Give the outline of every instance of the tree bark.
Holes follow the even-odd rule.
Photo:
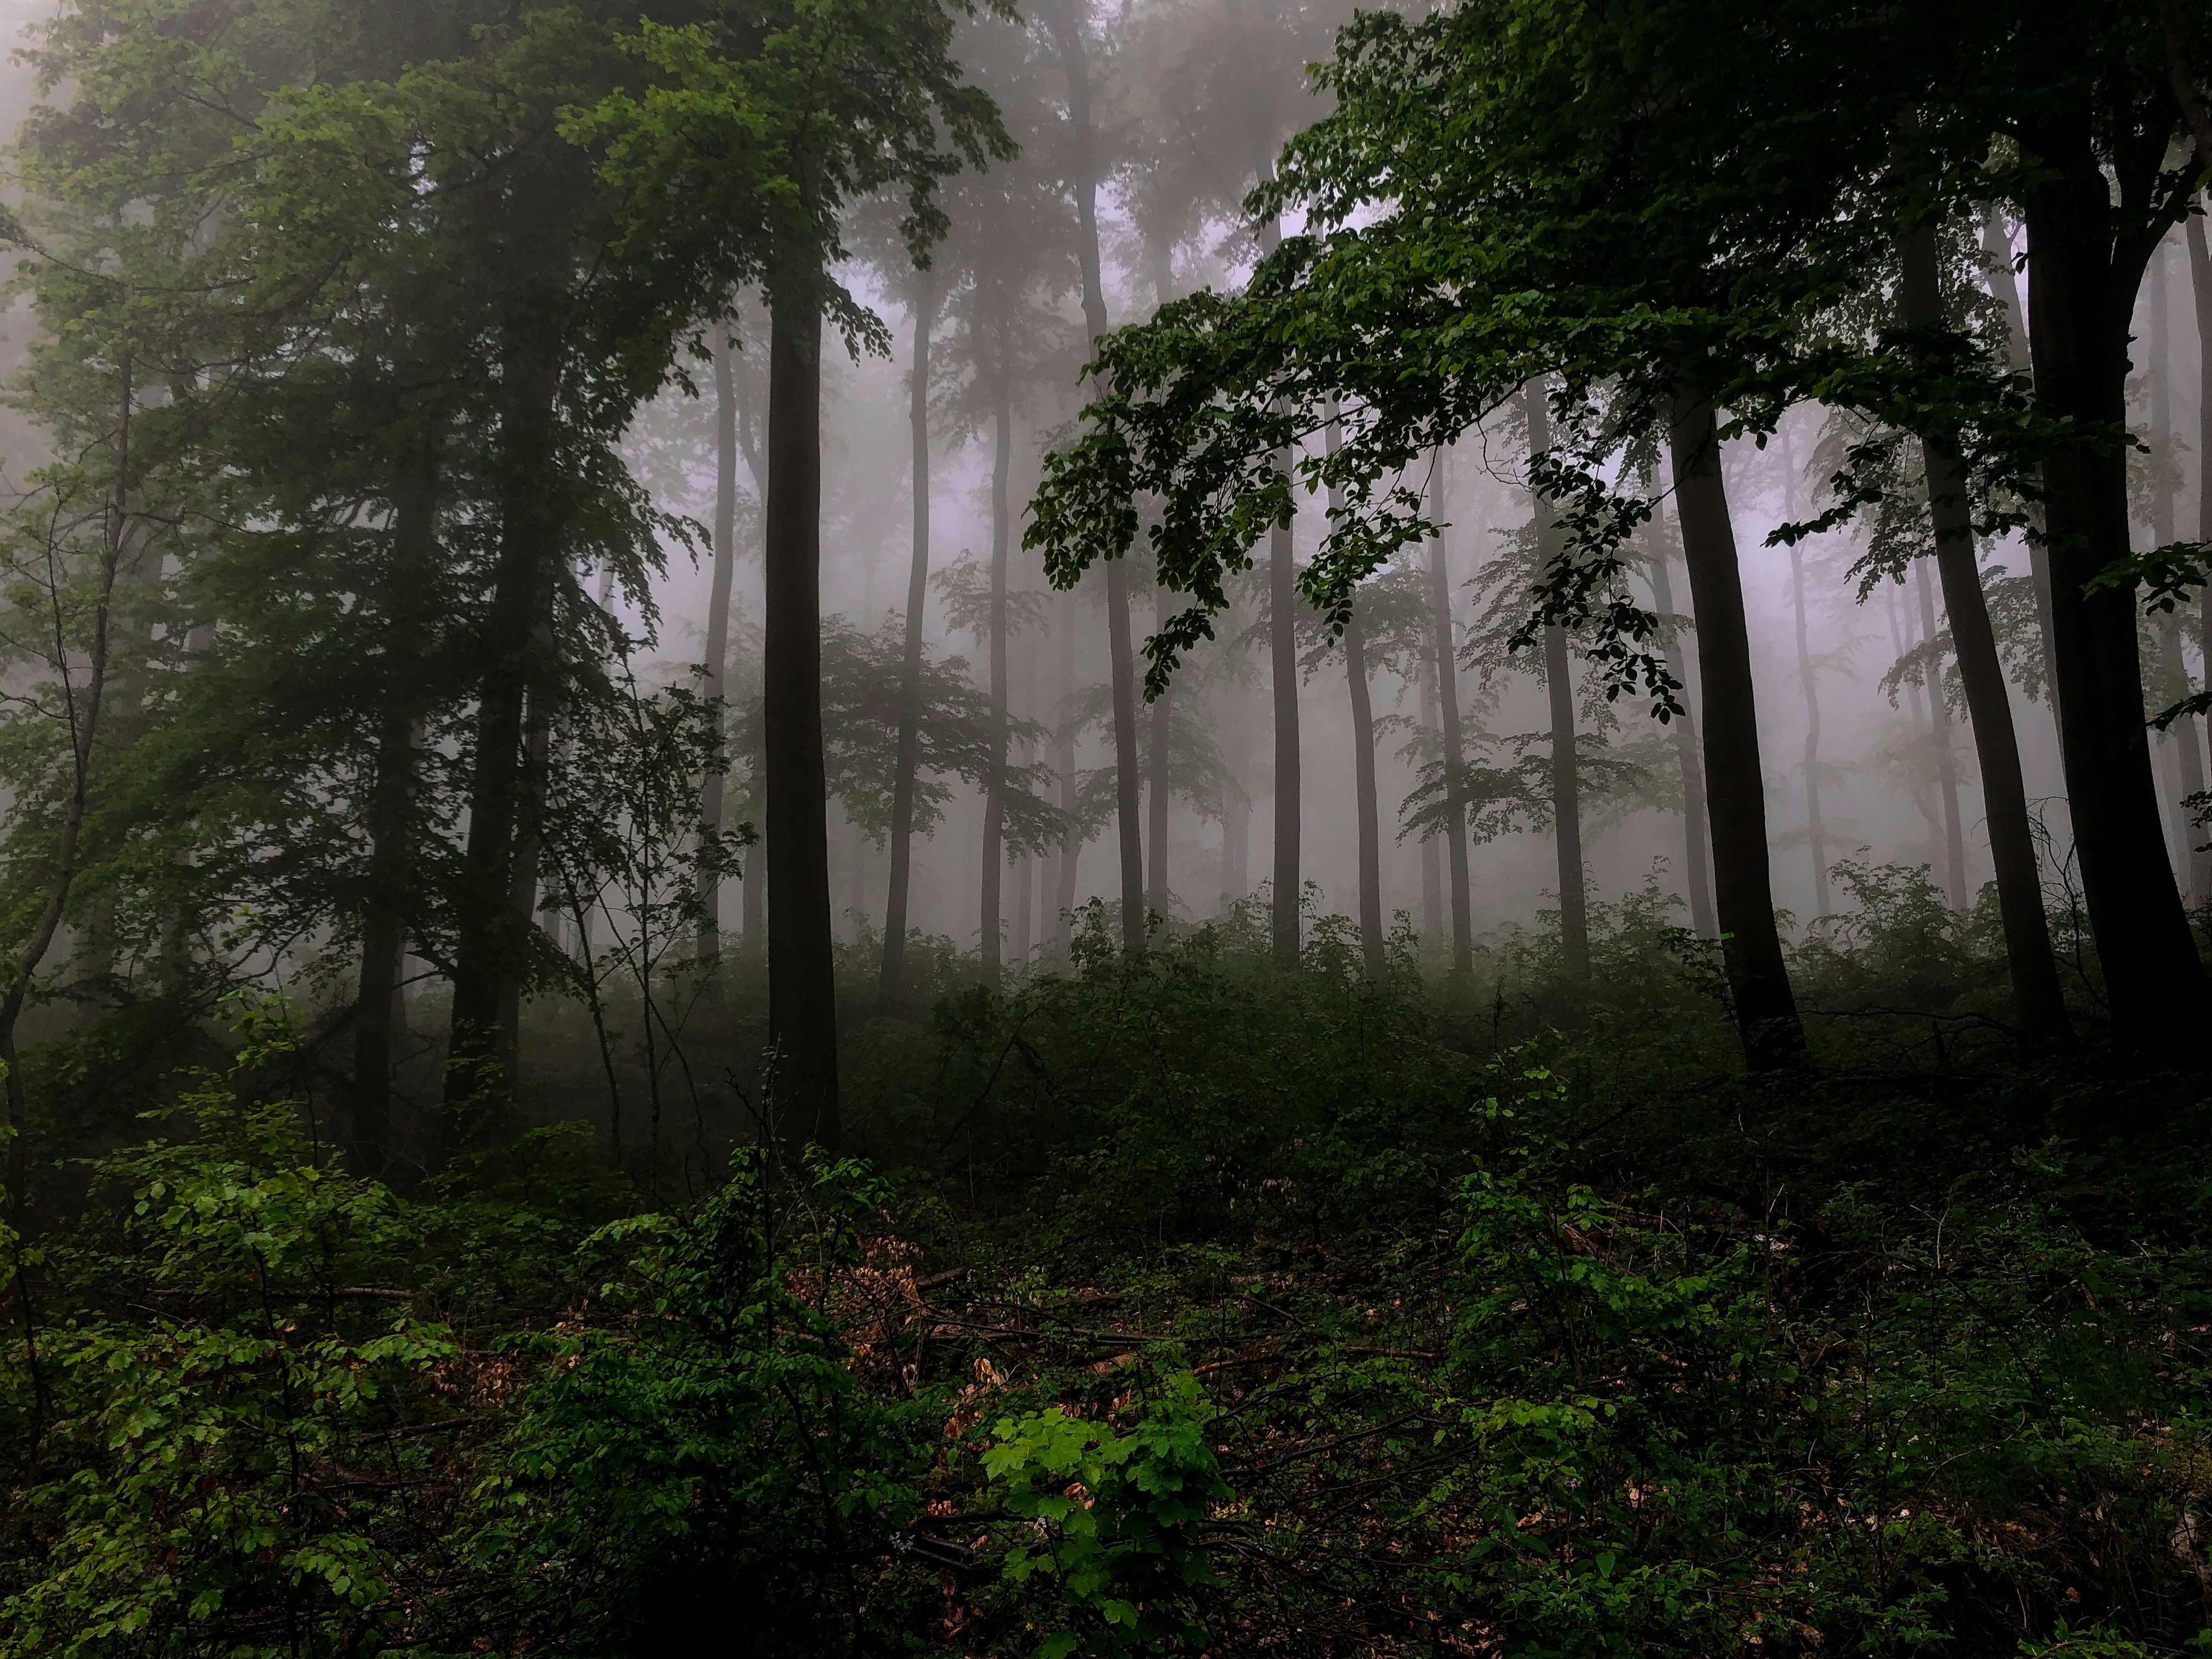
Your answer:
[[[380,1177],[389,1166],[391,1152],[391,1078],[394,1057],[395,1002],[404,955],[414,799],[417,784],[422,602],[429,586],[435,549],[438,470],[434,453],[408,470],[395,490],[392,520],[392,559],[386,617],[385,702],[378,720],[377,757],[367,814],[370,837],[369,898],[363,913],[362,953],[355,1013],[354,1093],[350,1139],[358,1173]]]
[[[1916,564],[1914,572],[1923,640],[1932,647],[1923,665],[1923,682],[1929,704],[1930,735],[1936,747],[1938,790],[1942,815],[1947,902],[1954,910],[1964,910],[1969,900],[1965,867],[1963,827],[1957,766],[1952,739],[1948,689],[1934,645],[1938,636],[1933,594],[1924,564]]]
[[[1473,971],[1471,902],[1464,804],[1460,799],[1464,768],[1464,750],[1456,677],[1456,653],[1450,601],[1450,582],[1446,551],[1441,532],[1429,539],[1429,572],[1432,670],[1435,675],[1449,804],[1444,853],[1449,872],[1449,896],[1451,917],[1453,973],[1470,976]],[[1435,453],[1431,511],[1440,513],[1445,486],[1443,452]]]
[[[1060,694],[1056,714],[1057,732],[1056,764],[1060,784],[1060,800],[1067,824],[1054,869],[1054,909],[1050,932],[1054,947],[1064,952],[1069,943],[1069,927],[1076,900],[1079,859],[1085,838],[1073,820],[1078,795],[1075,727],[1071,711],[1076,683],[1074,653],[1079,629],[1076,595],[1071,591],[1064,596],[1060,610],[1057,656],[1060,664]]]
[[[2193,909],[2203,904],[2212,888],[2212,856],[2197,849],[2203,836],[2195,832],[2186,800],[2204,790],[2204,769],[2198,719],[2186,714],[2170,725],[2163,736],[2178,764],[2181,789],[2166,801],[2188,905]],[[2166,248],[2163,243],[2150,266],[2147,372],[2150,398],[2150,441],[2155,456],[2174,455],[2172,385],[2172,346]],[[2153,540],[2157,547],[2170,545],[2178,539],[2178,509],[2170,475],[2161,465],[2155,470],[2153,498]],[[2189,691],[2179,615],[2168,612],[2157,623],[2162,670],[2172,683]]]
[[[2185,1059],[2195,1046],[2191,1024],[2203,1005],[2204,975],[2166,851],[2146,732],[2134,593],[2123,586],[2086,592],[2094,576],[2130,556],[2125,451],[2096,435],[2125,430],[2129,328],[2136,288],[2155,241],[2112,234],[2110,187],[2093,144],[2087,116],[2057,113],[2039,120],[2023,139],[2045,173],[2023,192],[2030,255],[2030,338],[2038,404],[2088,434],[2045,458],[2042,477],[2052,568],[2054,638],[2063,751],[2082,887],[2112,1014],[2115,1055],[2123,1064],[2153,1065]]]
[[[1172,687],[1154,700],[1149,717],[1146,799],[1147,814],[1146,832],[1149,860],[1146,886],[1146,909],[1166,916],[1170,902],[1168,863],[1168,841],[1170,796],[1170,702]],[[1164,627],[1175,611],[1166,588],[1155,590],[1155,624]]]
[[[1379,805],[1376,771],[1376,738],[1364,640],[1356,597],[1343,637],[1352,729],[1359,914],[1364,969],[1370,980],[1380,980],[1386,969],[1383,915],[1381,894]],[[1327,447],[1333,455],[1340,444],[1340,426],[1332,403],[1326,429]],[[1331,484],[1328,495],[1332,526],[1342,507],[1340,486]]]
[[[726,693],[728,646],[734,570],[738,446],[732,343],[726,324],[715,329],[713,366],[716,399],[716,491],[712,579],[707,621],[703,695],[715,708],[713,723],[718,750],[727,725],[720,706]],[[711,971],[720,957],[720,875],[701,872],[696,897],[701,917],[696,949],[699,963]],[[719,835],[723,826],[726,787],[725,769],[717,764],[707,769],[702,786],[701,824],[703,836]]]
[[[820,459],[821,323],[818,294],[805,274],[789,289],[772,295],[764,556],[766,584],[763,623],[765,839],[769,859],[769,991],[777,1130],[787,1139],[805,1139],[834,1152],[841,1140],[837,1034],[821,696],[820,613]]]
[[[1004,844],[1006,770],[1008,758],[1009,677],[1007,613],[1011,512],[1008,498],[1012,453],[1012,411],[1004,324],[1001,320],[994,397],[994,448],[991,489],[992,538],[988,647],[992,725],[990,764],[984,811],[980,927],[983,979],[993,986],[1000,980],[1003,954],[1002,889],[1006,864]]]
[[[1693,934],[1703,940],[1717,937],[1708,852],[1708,810],[1695,721],[1687,712],[1671,722],[1684,794],[1685,872]],[[1662,616],[1675,615],[1668,559],[1662,546],[1652,558],[1651,578],[1655,606]],[[1670,673],[1688,696],[1689,680],[1685,653],[1678,637],[1670,641],[1666,652]]]
[[[1807,730],[1803,751],[1803,770],[1816,915],[1824,920],[1833,913],[1819,777],[1821,716],[1814,661],[1810,651],[1802,549],[1794,544],[1790,550],[1796,656],[1801,688],[1807,711]]]
[[[1560,908],[1561,955],[1570,978],[1586,984],[1589,976],[1586,889],[1581,833],[1578,766],[1572,672],[1565,631],[1558,626],[1547,626],[1542,637],[1550,720],[1551,782]],[[1543,383],[1535,380],[1522,388],[1532,462],[1549,448],[1548,410]],[[1540,560],[1547,570],[1558,552],[1557,534],[1544,496],[1531,490]]]
[[[514,1055],[508,1022],[526,959],[527,916],[518,917],[514,895],[527,850],[528,725],[533,692],[540,709],[551,665],[544,659],[541,621],[550,611],[555,556],[564,514],[555,477],[555,401],[559,371],[545,343],[532,332],[511,348],[507,364],[513,392],[507,403],[501,459],[507,479],[495,584],[482,642],[486,665],[479,690],[464,888],[453,973],[451,1031],[443,1088],[441,1156],[471,1146],[484,1126],[483,1111],[512,1094]]]
[[[1983,244],[1990,270],[1992,293],[2004,307],[2009,325],[2008,347],[2008,366],[2015,375],[2032,376],[2033,366],[2027,322],[2012,259],[2010,234],[1999,207],[1990,206],[1984,219]],[[2052,643],[2054,629],[2049,556],[2042,538],[2032,530],[2027,540],[2032,587],[2037,605],[2039,643],[2046,696],[2057,721],[2057,674]]]
[[[1670,458],[1698,641],[1705,770],[1713,844],[1717,910],[1727,976],[1747,1062],[1755,1072],[1790,1065],[1803,1058],[1806,1048],[1774,915],[1754,690],[1741,578],[1711,405],[1693,395],[1678,392],[1670,413]]]
[[[2073,1030],[2057,972],[2008,690],[1979,578],[1970,498],[1957,464],[1957,445],[1952,434],[1933,430],[1919,434],[1936,544],[1936,557],[1983,783],[1984,802],[2014,1001],[2028,1046],[2061,1051],[2072,1047]],[[1907,327],[1936,327],[1943,325],[1935,227],[1929,223],[1902,238],[1901,312]]]
[[[1136,727],[1136,690],[1129,614],[1129,583],[1125,559],[1108,560],[1107,597],[1115,744],[1122,936],[1125,952],[1139,955],[1145,947],[1144,876],[1141,839],[1139,745]],[[1068,86],[1073,181],[1078,222],[1078,252],[1086,330],[1094,342],[1108,331],[1096,208],[1097,172],[1084,32],[1088,16],[1085,0],[1062,0],[1049,19]]]
[[[2212,248],[2208,248],[2204,218],[2193,213],[2185,222],[2185,233],[2191,275],[2191,292],[2197,331],[2200,395],[2197,430],[2197,505],[2196,538],[2212,544]],[[2199,907],[2212,905],[2212,854],[2194,850],[2208,836],[2205,829],[2191,824],[2192,871],[2197,877],[2192,900]],[[2198,645],[2208,684],[2212,684],[2212,586],[2200,591],[2196,618]],[[2212,719],[2197,723],[2212,744]]]
[[[1426,940],[1441,943],[1443,936],[1445,915],[1443,865],[1441,837],[1431,836],[1421,838],[1419,849],[1422,895],[1422,936]],[[1440,746],[1442,742],[1442,719],[1432,651],[1424,671],[1419,674],[1422,729],[1437,733]]]
[[[933,274],[925,270],[917,273],[913,318],[915,336],[908,411],[912,480],[911,550],[905,616],[899,725],[889,843],[890,864],[883,956],[878,994],[878,1013],[896,1012],[903,1000],[903,967],[908,933],[913,826],[920,750],[919,705],[930,551],[931,456],[928,419],[931,337],[937,307]]]

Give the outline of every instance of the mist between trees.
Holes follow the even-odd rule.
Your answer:
[[[2171,1654],[2206,1643],[2204,969],[2212,892],[2212,298],[2204,8],[2175,1],[1948,6],[1484,1],[1374,12],[1288,0],[360,4],[358,0],[10,0],[0,608],[0,1064],[7,1081],[1,1654],[689,1651],[745,1607],[750,1651]]]

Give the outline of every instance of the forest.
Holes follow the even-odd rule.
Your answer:
[[[2181,1658],[2212,1645],[2212,3],[2189,0],[0,0],[0,1659],[661,1659],[662,1656]]]

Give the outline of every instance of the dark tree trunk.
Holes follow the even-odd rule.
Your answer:
[[[1082,832],[1074,826],[1074,810],[1078,796],[1075,728],[1071,712],[1076,682],[1074,652],[1079,629],[1076,595],[1072,591],[1062,599],[1057,653],[1060,665],[1059,700],[1054,716],[1057,728],[1056,764],[1060,785],[1060,803],[1068,823],[1055,866],[1051,936],[1054,947],[1064,951],[1069,942],[1069,925],[1076,899]]]
[[[1986,211],[1983,229],[1984,251],[1990,275],[1992,293],[2005,309],[2009,328],[2008,348],[2009,367],[2015,375],[2032,375],[2032,358],[2027,319],[2012,260],[2010,236],[2001,210],[1993,205]],[[2046,693],[2056,721],[2057,676],[2052,643],[2054,631],[2050,564],[2047,550],[2039,536],[2031,533],[2027,539],[2032,586],[2038,609],[2039,638]]]
[[[1148,844],[1147,910],[1166,916],[1170,904],[1168,865],[1168,841],[1170,796],[1170,705],[1171,687],[1153,701],[1149,719],[1146,799],[1147,813],[1146,838]],[[1164,627],[1175,611],[1167,589],[1156,591],[1155,614],[1157,625]]]
[[[1801,1060],[1806,1048],[1774,915],[1753,681],[1740,572],[1711,406],[1696,397],[1678,394],[1671,413],[1669,441],[1673,474],[1698,635],[1705,771],[1712,835],[1717,918],[1728,978],[1747,1060],[1754,1071],[1770,1069]]]
[[[417,781],[423,605],[432,580],[436,542],[438,470],[433,456],[401,481],[395,495],[384,706],[379,714],[376,768],[368,804],[370,900],[365,909],[355,1020],[354,1093],[351,1141],[357,1174],[380,1177],[389,1167],[392,1152],[391,1085],[397,1024],[396,1010],[408,922],[414,803]]]
[[[1821,715],[1814,660],[1810,650],[1802,548],[1795,544],[1790,549],[1796,645],[1799,677],[1807,714],[1807,728],[1802,762],[1816,914],[1824,920],[1832,914],[1827,853],[1819,777]]]
[[[1708,848],[1708,814],[1703,769],[1693,719],[1687,713],[1671,722],[1684,798],[1686,877],[1693,933],[1701,939],[1714,939],[1717,930],[1711,893]],[[1655,606],[1662,616],[1675,616],[1668,558],[1662,546],[1652,559],[1651,578]],[[1684,687],[1686,701],[1689,691],[1685,652],[1678,637],[1669,641],[1666,653],[1671,676]]]
[[[1445,843],[1452,934],[1453,973],[1471,976],[1473,970],[1471,904],[1464,802],[1461,800],[1464,765],[1464,748],[1458,697],[1455,645],[1450,605],[1450,581],[1445,548],[1440,533],[1429,540],[1431,668],[1435,677],[1449,805]],[[1440,512],[1444,483],[1443,452],[1435,456],[1434,511]]]
[[[1129,955],[1142,953],[1146,942],[1140,816],[1141,765],[1137,726],[1138,693],[1129,610],[1129,583],[1126,560],[1115,559],[1107,564],[1107,601],[1113,702],[1121,903],[1123,948]]]
[[[889,842],[890,860],[884,950],[878,996],[878,1012],[896,1013],[903,998],[903,963],[908,936],[913,823],[920,751],[919,701],[930,551],[930,453],[928,416],[931,335],[936,305],[933,276],[924,270],[917,274],[914,317],[915,339],[908,410],[912,477],[911,550],[905,617],[899,726]]]
[[[1572,671],[1565,632],[1557,626],[1544,629],[1543,651],[1550,719],[1551,780],[1560,908],[1562,957],[1570,977],[1586,983],[1589,975],[1586,890],[1581,833],[1578,765]],[[1545,387],[1540,380],[1529,382],[1523,389],[1531,459],[1548,451],[1550,437]],[[1547,569],[1559,550],[1553,516],[1542,495],[1532,493],[1539,556]]]
[[[1302,790],[1296,625],[1297,593],[1291,532],[1288,526],[1279,526],[1272,532],[1268,568],[1270,608],[1271,690],[1273,720],[1273,851],[1272,887],[1272,933],[1274,957],[1279,966],[1296,967],[1301,952],[1301,862]]]
[[[2055,964],[2008,694],[1978,574],[1971,502],[1958,469],[1954,436],[1932,430],[1920,434],[1939,573],[1983,783],[1984,801],[2014,1000],[2027,1040],[2033,1047],[2063,1050],[2072,1047],[2072,1030]],[[1930,223],[1902,239],[1902,317],[1908,327],[1937,327],[1943,324],[1935,228]]]
[[[1376,738],[1364,639],[1356,601],[1344,632],[1346,676],[1352,725],[1359,912],[1364,967],[1369,979],[1381,979],[1386,968],[1384,924],[1381,894],[1379,804],[1376,773]],[[1332,455],[1340,443],[1340,428],[1332,403],[1325,441]],[[1330,519],[1333,526],[1342,504],[1340,489],[1332,484],[1328,495]]]
[[[1431,836],[1422,837],[1419,847],[1423,912],[1422,930],[1424,939],[1440,945],[1444,933],[1443,862],[1441,837]],[[1441,714],[1432,653],[1431,659],[1420,676],[1421,722],[1425,731],[1437,733],[1441,746]]]
[[[992,549],[988,647],[992,724],[990,767],[984,812],[980,928],[983,977],[988,985],[1000,982],[1003,953],[1002,888],[1006,865],[1004,843],[1006,770],[1008,757],[1009,670],[1007,630],[1007,600],[1011,513],[1008,498],[1012,453],[1012,415],[1006,361],[1007,344],[1002,323],[994,395],[994,448],[991,490]]]
[[[764,557],[766,580],[763,625],[765,837],[771,887],[768,956],[770,1040],[776,1051],[774,1085],[778,1134],[836,1150],[841,1139],[837,1039],[821,693],[820,618],[820,310],[815,289],[804,276],[792,290],[772,295]]]
[[[1948,695],[1938,654],[1933,648],[1938,635],[1933,594],[1924,563],[1915,565],[1915,580],[1923,640],[1932,647],[1924,663],[1923,680],[1929,712],[1929,731],[1935,747],[1944,841],[1944,870],[1947,900],[1953,910],[1965,909],[1969,899],[1965,866],[1964,836],[1956,757],[1952,738]]]
[[[533,337],[515,346],[507,360],[514,389],[507,407],[501,460],[507,478],[493,592],[483,631],[484,675],[479,688],[464,889],[453,972],[451,1032],[444,1085],[442,1154],[472,1145],[483,1123],[480,1111],[512,1093],[514,1057],[507,1021],[526,962],[528,916],[517,915],[515,891],[528,854],[526,724],[534,698],[540,708],[551,665],[542,659],[541,620],[549,615],[562,511],[555,479],[555,399],[558,372],[544,343]]]
[[[2145,726],[2134,593],[2124,586],[2087,592],[2091,580],[2130,554],[2125,451],[2092,437],[2046,457],[2042,471],[2051,561],[2055,653],[2063,757],[2082,887],[2112,1014],[2115,1052],[2124,1065],[2181,1060],[2195,1048],[2191,1023],[2203,1005],[2204,975],[2166,852]],[[2027,134],[2026,146],[2048,171],[2024,196],[2031,261],[2029,301],[2036,400],[2043,410],[2096,434],[2125,429],[2129,331],[2136,288],[2156,239],[2112,235],[2110,186],[2093,146],[2088,118],[2050,117]]]
[[[713,718],[718,747],[727,722],[719,706],[726,694],[728,643],[734,574],[738,446],[732,343],[726,325],[715,330],[713,367],[716,400],[716,495],[713,542],[713,569],[707,622],[703,694],[718,708]],[[720,875],[702,871],[696,896],[701,918],[696,949],[699,962],[710,970],[719,963],[721,951]],[[715,836],[723,829],[726,777],[721,766],[711,766],[702,779],[701,813],[702,836]]]
[[[1108,561],[1107,597],[1115,761],[1122,933],[1125,952],[1139,955],[1145,948],[1144,877],[1141,839],[1139,745],[1136,726],[1137,694],[1129,615],[1129,582],[1125,560]],[[1084,33],[1088,14],[1084,0],[1063,0],[1048,20],[1060,55],[1068,88],[1073,187],[1078,222],[1078,251],[1086,330],[1094,342],[1108,331],[1096,209],[1097,173]]]
[[[2164,734],[2178,764],[2180,783],[2179,796],[2168,798],[2167,811],[2184,877],[2184,896],[2191,909],[2202,905],[2212,889],[2212,857],[2197,847],[2205,838],[2195,832],[2186,801],[2204,789],[2204,769],[2199,720],[2191,715],[2174,720]],[[2173,354],[2167,276],[2167,250],[2163,244],[2151,264],[2148,373],[2149,380],[2152,447],[2160,456],[2174,453],[2171,379]],[[2156,470],[2154,498],[2154,544],[2163,547],[2178,540],[2178,512],[2171,477],[2162,466]],[[2179,615],[2169,612],[2158,623],[2162,669],[2170,681],[2185,691],[2190,689],[2183,653],[2181,623]]]
[[[2195,527],[2196,539],[2212,544],[2212,248],[2208,247],[2204,218],[2194,214],[2185,222],[2185,231],[2191,275],[2191,290],[2197,331],[2200,397],[2197,429],[2197,520]],[[2191,823],[2192,872],[2197,876],[2191,901],[2199,907],[2212,905],[2212,854],[2193,850],[2207,839],[2207,830]],[[2212,586],[2201,591],[2197,613],[2197,641],[2209,684],[2212,684]],[[2212,744],[2212,719],[2196,723]]]

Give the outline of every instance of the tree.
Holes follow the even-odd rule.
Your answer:
[[[830,279],[847,206],[881,188],[901,187],[909,204],[904,230],[917,261],[945,228],[931,192],[959,167],[1010,158],[1012,148],[987,96],[965,83],[952,52],[953,15],[932,0],[770,14],[761,29],[740,17],[675,28],[641,24],[633,50],[659,74],[640,94],[615,93],[568,128],[604,147],[603,175],[625,192],[628,252],[680,260],[723,306],[737,286],[758,281],[769,299],[770,344],[764,528],[763,760],[769,912],[769,1021],[782,1127],[834,1148],[840,1129],[821,694],[820,540],[820,353],[824,316],[837,322],[850,344],[883,345],[882,326]]]

